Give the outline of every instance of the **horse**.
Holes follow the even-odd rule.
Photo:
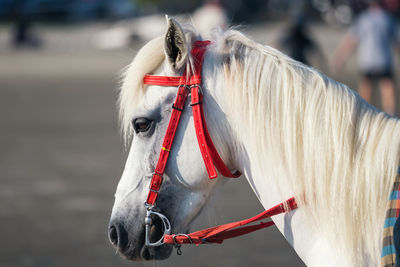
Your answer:
[[[265,209],[269,208],[292,196],[296,198],[298,209],[271,218],[306,266],[377,266],[380,261],[382,235],[388,198],[397,174],[399,163],[400,123],[398,119],[382,112],[367,103],[353,90],[314,69],[292,59],[271,47],[259,44],[233,28],[215,35],[207,49],[201,71],[204,112],[210,134],[221,157],[229,169],[240,171]],[[157,158],[172,110],[171,106],[178,90],[175,86],[144,85],[143,78],[149,73],[165,76],[181,76],[184,70],[193,69],[194,60],[190,52],[194,42],[202,39],[192,27],[184,27],[172,18],[167,18],[167,30],[165,36],[153,39],[140,49],[130,65],[125,69],[119,95],[119,119],[126,146],[130,148],[123,174],[117,188],[109,226],[109,238],[120,254],[130,260],[168,259],[172,250],[172,245],[146,246],[144,221],[147,209],[143,204],[149,190],[150,179],[157,163]],[[171,231],[175,233],[188,233],[195,219],[212,196],[230,179],[223,177],[209,181],[197,144],[193,118],[186,103],[165,170],[164,179],[157,201],[157,210],[169,218]],[[149,229],[150,239],[155,240],[163,235],[162,220],[154,220]]]

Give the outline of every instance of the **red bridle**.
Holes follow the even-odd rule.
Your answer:
[[[177,77],[146,75],[143,80],[144,84],[163,86],[178,86],[178,91],[176,99],[172,106],[172,111],[171,116],[163,142],[162,147],[156,167],[150,183],[150,190],[145,203],[147,210],[145,223],[146,227],[146,246],[158,246],[164,244],[173,244],[178,246],[185,243],[199,244],[208,243],[222,243],[223,240],[252,232],[256,230],[268,227],[274,224],[272,221],[262,222],[256,225],[244,226],[253,222],[268,218],[297,208],[297,205],[293,197],[282,203],[251,218],[236,222],[226,224],[187,234],[170,234],[170,224],[167,218],[163,215],[153,210],[158,195],[163,181],[163,176],[182,112],[183,112],[189,92],[191,96],[191,103],[197,139],[209,178],[214,180],[218,175],[216,168],[224,177],[237,178],[242,174],[238,171],[232,173],[222,160],[212,141],[206,125],[203,108],[203,96],[201,88],[201,75],[202,65],[205,53],[210,41],[196,41],[193,46],[191,53],[194,61],[194,71],[187,73],[185,70],[183,76]],[[164,226],[164,235],[162,239],[155,243],[151,243],[149,234],[152,214],[157,216],[161,219]]]

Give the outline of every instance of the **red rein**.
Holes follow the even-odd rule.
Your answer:
[[[153,207],[158,196],[163,180],[163,176],[182,112],[183,112],[188,94],[191,93],[191,104],[196,132],[197,139],[205,166],[210,179],[215,179],[218,175],[216,168],[224,177],[237,178],[242,174],[238,171],[232,173],[224,163],[214,145],[208,131],[204,115],[203,106],[203,97],[201,89],[201,75],[202,65],[205,53],[210,41],[196,41],[193,46],[191,53],[194,60],[194,72],[187,75],[185,70],[183,76],[178,77],[145,75],[143,84],[163,86],[178,86],[178,91],[177,96],[173,105],[171,116],[157,164],[150,184],[150,188],[146,203],[147,207]],[[236,222],[226,224],[187,234],[165,235],[163,241],[167,244],[174,244],[176,245],[188,243],[198,244],[209,243],[222,243],[224,239],[227,239],[246,234],[273,225],[272,221],[265,222],[255,225],[245,226],[245,225],[298,208],[293,197],[288,200],[251,218]]]

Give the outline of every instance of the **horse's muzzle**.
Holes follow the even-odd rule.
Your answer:
[[[115,219],[109,223],[108,234],[109,240],[121,256],[129,260],[135,261],[148,260],[160,260],[168,258],[172,251],[172,245],[161,245],[157,247],[151,247],[145,246],[145,230],[144,225],[140,225],[141,230],[129,229],[122,221]],[[159,219],[155,219],[151,225],[149,234],[152,241],[155,240],[159,240],[163,236],[162,227],[162,223]],[[127,225],[132,227],[132,223]]]

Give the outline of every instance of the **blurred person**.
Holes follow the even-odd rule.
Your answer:
[[[194,26],[198,29],[201,35],[205,38],[210,38],[214,29],[219,28],[223,30],[227,28],[229,24],[225,8],[223,6],[220,0],[206,0],[204,4],[194,12],[193,17],[192,16]]]
[[[378,0],[370,0],[368,3],[368,8],[360,14],[358,18],[344,37],[334,53],[332,67],[334,73],[343,68],[346,61],[358,45],[358,62],[361,73],[361,77],[359,84],[358,92],[367,102],[371,103],[372,89],[375,82],[379,86],[382,102],[382,110],[389,114],[394,115],[396,110],[396,98],[395,86],[393,76],[393,56],[392,45],[399,46],[396,33],[396,23],[381,6]]]
[[[19,0],[15,2],[14,11],[14,16],[15,24],[12,31],[12,43],[15,48],[19,48],[24,46],[27,47],[37,48],[40,47],[41,43],[39,39],[36,34],[32,31],[32,25],[36,8],[36,0]]]
[[[313,39],[309,33],[306,22],[304,16],[299,16],[293,20],[285,30],[283,35],[278,41],[278,47],[286,53],[292,58],[305,64],[309,65],[308,57],[310,53],[316,53],[319,59],[323,59],[325,58],[317,43]]]

